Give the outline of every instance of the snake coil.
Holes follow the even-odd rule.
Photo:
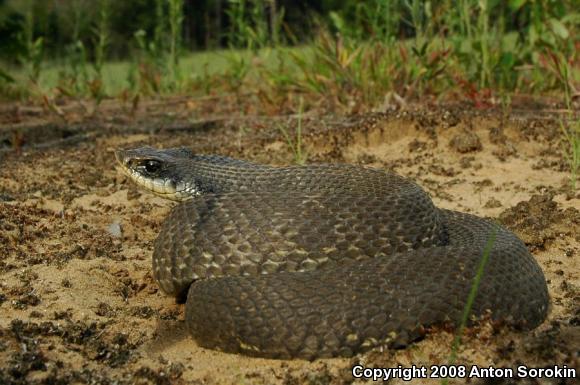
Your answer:
[[[164,291],[177,297],[186,297],[186,324],[196,341],[204,347],[261,357],[314,359],[321,357],[348,356],[380,346],[404,346],[423,335],[426,327],[444,323],[455,323],[460,319],[484,249],[492,232],[496,234],[472,309],[472,316],[508,320],[531,329],[545,320],[549,301],[546,284],[542,271],[523,243],[512,233],[488,221],[472,215],[436,208],[427,194],[416,184],[402,177],[384,171],[347,165],[315,165],[275,168],[218,156],[195,155],[185,149],[165,149],[140,148],[115,153],[122,168],[134,181],[162,196],[181,201],[168,216],[156,241],[153,257],[154,275]]]

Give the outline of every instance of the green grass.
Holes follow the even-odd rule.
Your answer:
[[[169,72],[171,79],[171,89],[179,89],[181,81],[181,69],[179,65],[181,45],[182,26],[184,17],[183,12],[183,0],[169,0],[169,12],[170,38],[170,46],[168,54],[168,62]]]
[[[31,12],[24,25],[23,46],[27,47],[18,69],[0,65],[2,72],[15,79],[11,82],[0,77],[0,93],[9,98],[19,86],[23,93],[32,89],[32,96],[46,97],[58,92],[78,98],[114,97],[121,94],[146,95],[179,93],[196,94],[231,92],[241,95],[247,90],[259,92],[261,100],[273,109],[292,94],[303,95],[306,108],[320,102],[341,112],[372,110],[384,106],[387,99],[420,100],[427,96],[441,99],[470,100],[478,107],[511,100],[511,94],[559,95],[569,110],[573,91],[580,82],[580,58],[576,48],[579,43],[580,15],[568,0],[560,3],[520,1],[504,3],[487,0],[424,2],[419,0],[346,2],[344,9],[330,12],[311,26],[312,37],[304,47],[285,47],[279,41],[293,41],[291,31],[283,32],[283,11],[269,15],[263,1],[235,0],[224,9],[231,22],[226,33],[229,50],[184,53],[181,39],[184,16],[182,0],[156,0],[152,15],[157,24],[150,37],[143,28],[135,31],[133,39],[127,43],[131,59],[123,62],[106,62],[107,48],[110,43],[110,0],[100,0],[101,10],[94,26],[78,8],[73,14],[74,33],[61,62],[42,62],[43,39],[32,34],[33,19]],[[85,46],[88,37],[82,35],[87,23],[94,44]],[[516,13],[522,17],[521,25],[513,24]],[[298,108],[293,97],[293,111]]]
[[[298,70],[298,65],[290,58],[294,56],[307,59],[312,56],[313,48],[305,46],[287,48],[264,48],[258,51],[226,49],[183,54],[178,62],[176,72],[180,74],[181,87],[171,87],[160,93],[175,94],[186,93],[192,95],[248,90],[255,86],[266,87],[284,92],[288,86],[302,82],[302,76]],[[136,61],[106,61],[99,66],[99,79],[102,83],[102,90],[105,96],[114,98],[135,87],[131,83],[132,72],[141,64]],[[71,68],[68,60],[44,62],[33,91],[33,96],[55,95],[62,83],[63,75]],[[29,76],[26,68],[4,65],[0,65],[0,70],[14,80],[9,84],[15,88],[22,87],[30,92],[28,82]],[[90,93],[80,94],[75,97],[92,98]],[[84,70],[93,75],[94,69],[87,66]],[[2,99],[2,87],[0,87],[0,99]],[[5,99],[10,95],[4,95]]]
[[[483,277],[486,264],[487,265],[493,246],[495,242],[498,230],[497,226],[492,229],[492,230],[487,241],[474,278],[462,315],[454,340],[452,344],[451,351],[448,362],[448,365],[454,365],[457,358],[457,352],[461,344],[461,340],[463,333],[471,315],[474,301],[478,291],[481,280]],[[448,379],[446,378],[441,381],[442,385],[448,385]]]
[[[564,96],[563,101],[569,103],[569,88],[580,81],[580,67],[570,62],[557,67],[551,57],[562,58],[562,53],[550,55],[547,50],[542,63],[518,69],[507,53],[518,50],[511,35],[503,36],[497,48],[487,50],[494,64],[485,77],[481,77],[481,67],[470,68],[469,52],[457,52],[453,40],[439,38],[377,41],[362,41],[321,33],[315,41],[306,46],[251,49],[228,49],[182,54],[177,62],[169,56],[163,56],[154,45],[148,45],[144,36],[140,53],[131,61],[106,61],[99,64],[97,74],[94,66],[80,64],[85,77],[74,77],[63,87],[63,74],[72,72],[70,59],[42,63],[34,86],[30,87],[30,71],[26,67],[14,68],[0,65],[3,71],[15,80],[9,85],[13,89],[23,89],[21,93],[11,91],[12,95],[27,94],[32,97],[56,95],[65,88],[64,94],[80,98],[95,98],[94,84],[84,84],[98,79],[99,93],[102,97],[117,97],[126,93],[151,95],[160,94],[178,94],[201,95],[234,92],[242,95],[248,91],[260,92],[261,98],[274,108],[281,104],[280,100],[292,99],[291,94],[303,95],[306,109],[320,101],[339,111],[364,111],[382,107],[390,95],[407,101],[420,100],[428,94],[441,99],[468,100],[478,107],[483,99],[501,99],[503,108],[513,94],[524,93],[528,94]],[[292,101],[294,112],[299,107]]]
[[[274,69],[276,64],[274,56],[267,50],[262,51],[256,57],[252,52],[243,50],[237,51],[220,50],[186,54],[179,61],[179,70],[189,81],[198,80],[204,77],[226,75],[231,68],[231,56],[234,54],[242,58],[249,63],[253,61],[260,62],[267,68]],[[105,89],[109,95],[114,96],[129,88],[130,84],[128,79],[132,64],[130,61],[107,61],[102,66],[102,79]],[[60,74],[67,65],[65,61],[44,63],[38,82],[41,92],[50,93],[59,85]],[[20,68],[4,66],[5,71],[19,84],[26,84],[27,74],[25,70]]]
[[[301,97],[300,100],[298,110],[297,125],[295,129],[295,136],[293,139],[285,126],[281,125],[278,126],[279,129],[284,136],[286,140],[289,149],[292,153],[294,157],[294,162],[299,165],[305,165],[308,155],[303,146],[302,137],[302,128],[303,106],[303,100]]]

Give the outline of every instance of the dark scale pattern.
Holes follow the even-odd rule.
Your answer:
[[[475,274],[492,225],[474,216],[450,212],[443,212],[448,224],[450,243],[446,246],[414,250],[385,257],[343,264],[332,268],[301,273],[283,273],[253,277],[230,277],[197,281],[190,287],[186,310],[186,322],[194,337],[202,346],[257,356],[281,358],[299,357],[308,359],[337,356],[347,356],[379,346],[404,346],[421,336],[422,327],[460,319]],[[489,310],[494,319],[508,319],[528,327],[535,327],[545,319],[548,303],[548,296],[543,274],[523,244],[509,232],[501,229],[498,234],[477,295],[472,314],[480,317]]]
[[[195,185],[203,194],[176,206],[168,217],[156,242],[153,260],[155,276],[165,292],[182,297],[187,293],[186,322],[194,337],[202,346],[256,356],[286,358],[295,357],[310,359],[318,357],[347,356],[379,346],[403,346],[419,337],[426,326],[459,321],[486,243],[494,225],[475,216],[437,209],[419,186],[399,176],[381,171],[346,165],[317,165],[302,167],[273,168],[218,156],[197,156],[184,149],[158,150],[145,148],[117,153],[118,159],[154,157],[163,162],[163,178],[178,177]],[[541,323],[546,316],[549,300],[543,272],[523,244],[514,234],[500,227],[471,314],[481,316],[490,311],[493,319],[508,319],[531,329]]]
[[[275,192],[240,192],[204,195],[176,206],[164,224],[155,246],[154,257],[154,274],[164,291],[180,297],[194,280],[225,275],[253,275],[286,271],[307,271],[333,265],[345,259],[359,260],[374,257],[382,257],[398,252],[443,244],[444,236],[439,216],[428,200],[416,200],[410,203],[402,199],[385,200],[378,196],[343,194],[335,196],[290,191],[285,193]]]

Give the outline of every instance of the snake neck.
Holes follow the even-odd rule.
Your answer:
[[[136,183],[162,197],[180,201],[203,195],[242,192],[250,192],[254,193],[271,192],[286,194],[318,194],[322,196],[338,196],[378,197],[393,202],[403,197],[414,202],[422,202],[423,207],[432,206],[430,198],[419,186],[403,177],[385,171],[344,164],[327,164],[300,166],[278,167],[267,166],[217,155],[197,155],[185,148],[179,148],[160,150],[148,147],[117,151],[115,155],[122,170]]]
[[[142,187],[158,195],[168,199],[179,201],[188,200],[196,196],[208,194],[235,191],[252,186],[256,171],[268,167],[217,155],[195,155],[189,149],[181,148],[159,150],[148,147],[129,150],[120,150],[115,153],[120,168],[129,178]]]

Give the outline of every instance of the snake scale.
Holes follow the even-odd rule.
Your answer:
[[[491,222],[472,215],[436,208],[429,197],[416,183],[392,173],[351,165],[320,165],[272,167],[215,155],[196,155],[184,148],[161,150],[145,147],[115,152],[121,169],[135,182],[161,196],[180,201],[165,220],[155,244],[153,259],[154,275],[163,291],[179,298],[186,298],[186,325],[196,341],[204,347],[254,356],[277,358],[315,358],[353,355],[379,346],[402,347],[423,336],[427,327],[449,323],[458,324],[486,246],[493,232],[495,236],[472,309],[472,316],[511,321],[529,329],[539,325],[546,317],[549,301],[546,283],[542,271],[523,243],[512,233]]]

